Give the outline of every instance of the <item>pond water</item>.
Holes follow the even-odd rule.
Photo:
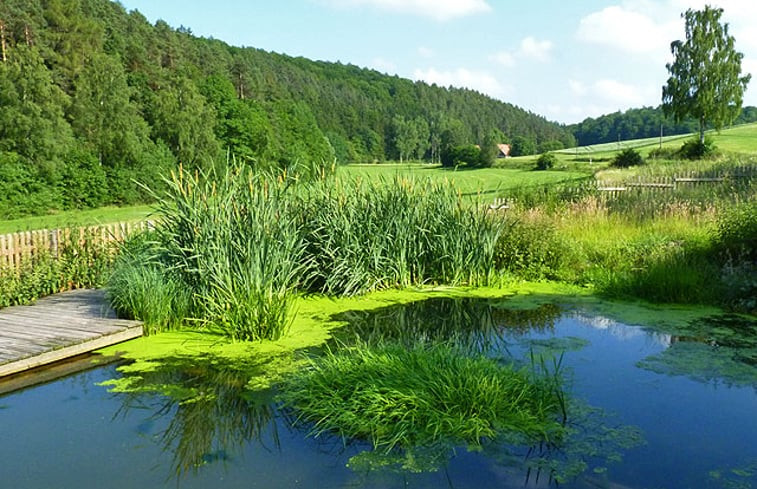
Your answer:
[[[484,446],[479,452],[458,447],[431,471],[414,472],[381,468],[372,463],[368,444],[331,437],[310,438],[307,427],[292,427],[292,416],[277,405],[274,393],[250,393],[238,371],[219,364],[211,358],[171,359],[134,379],[135,386],[172,385],[176,393],[171,398],[138,388],[127,394],[111,392],[99,383],[124,375],[113,364],[0,398],[0,486],[11,488],[150,488],[171,487],[278,488],[295,487],[366,488],[412,487],[417,488],[556,487],[555,475],[567,474],[563,488],[757,488],[757,323],[730,315],[711,318],[668,331],[654,325],[632,326],[574,308],[549,305],[526,311],[509,309],[506,301],[434,299],[420,303],[365,312],[348,312],[337,318],[349,322],[334,339],[331,348],[345,347],[359,337],[361,342],[453,342],[468,353],[527,364],[536,355],[559,364],[573,407],[569,420],[575,427],[573,440],[561,447]]]

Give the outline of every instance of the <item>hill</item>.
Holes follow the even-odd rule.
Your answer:
[[[219,40],[195,37],[187,28],[175,29],[160,20],[153,26],[138,11],[127,12],[120,4],[104,0],[2,0],[0,6],[0,215],[7,217],[67,209],[142,202],[150,198],[134,181],[160,182],[159,176],[180,162],[187,168],[207,168],[232,156],[260,166],[289,167],[296,163],[309,171],[317,171],[323,163],[380,161],[404,156],[437,160],[445,137],[467,144],[479,143],[496,129],[507,140],[516,136],[571,145],[573,136],[562,126],[514,106],[469,90],[442,88],[352,66],[290,57],[257,49],[234,47]]]
[[[568,126],[580,146],[585,146],[648,138],[659,138],[661,133],[665,136],[688,134],[698,131],[698,122],[692,119],[676,123],[671,119],[665,117],[661,108],[644,107],[639,109],[630,109],[624,112],[617,112],[601,116],[597,118],[588,118],[580,123]],[[739,116],[734,122],[735,125],[757,122],[757,107],[744,107]]]

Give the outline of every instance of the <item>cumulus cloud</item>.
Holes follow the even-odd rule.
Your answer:
[[[546,40],[538,40],[531,36],[521,39],[521,41],[517,50],[511,51],[501,51],[488,57],[491,61],[510,69],[516,65],[518,59],[525,59],[533,61],[545,62],[549,60],[551,52],[553,48],[553,42]]]
[[[452,19],[491,11],[491,7],[486,0],[322,0],[329,5],[339,7],[358,7],[367,6],[391,12],[416,15],[431,18],[438,21],[447,21]]]
[[[509,52],[505,51],[501,51],[490,56],[489,59],[494,62],[498,64],[507,68],[511,68],[515,66],[516,62],[515,60],[515,56]]]
[[[538,40],[530,36],[522,39],[520,46],[519,55],[525,58],[532,59],[543,62],[548,60],[553,46],[552,42],[545,40]]]
[[[430,84],[436,84],[443,87],[449,86],[472,89],[496,98],[502,98],[511,92],[511,88],[503,85],[493,76],[489,72],[483,71],[469,70],[465,68],[459,68],[455,70],[441,71],[434,68],[429,68],[425,70],[421,69],[416,69],[413,76],[415,80],[422,80]]]
[[[671,41],[678,37],[680,29],[680,19],[667,19],[661,22],[646,14],[626,7],[617,5],[607,7],[600,11],[592,13],[581,19],[578,30],[578,38],[582,41],[610,46],[624,52],[636,54],[667,53]]]
[[[592,94],[610,102],[616,103],[618,107],[626,107],[643,105],[647,97],[643,90],[633,85],[621,82],[611,79],[600,79],[594,83],[591,90]]]

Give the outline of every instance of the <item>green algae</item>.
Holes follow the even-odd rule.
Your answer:
[[[700,318],[669,330],[671,346],[658,354],[645,358],[637,364],[641,367],[661,374],[685,376],[700,382],[723,382],[728,385],[757,387],[757,320],[750,317],[730,314]]]
[[[661,306],[640,302],[605,301],[593,295],[591,289],[558,283],[540,282],[536,283],[518,282],[496,287],[467,288],[461,287],[440,287],[393,289],[376,292],[357,297],[335,298],[316,295],[300,296],[293,307],[297,314],[285,334],[278,341],[264,340],[253,342],[233,341],[223,335],[209,331],[184,330],[167,332],[141,338],[100,350],[103,355],[118,355],[130,361],[130,365],[121,368],[123,372],[132,375],[153,369],[165,358],[211,355],[231,365],[242,364],[249,358],[257,359],[249,384],[250,388],[266,389],[280,380],[282,376],[297,369],[303,360],[299,352],[321,347],[338,335],[337,331],[348,323],[349,315],[434,299],[487,300],[495,315],[509,316],[506,322],[514,328],[517,321],[542,316],[531,327],[543,319],[546,328],[557,310],[579,310],[587,314],[599,314],[627,324],[637,324],[649,329],[663,332],[676,331],[706,317],[721,314],[720,310],[704,307]],[[126,388],[127,378],[115,380],[114,387]],[[579,345],[568,345],[569,349]]]

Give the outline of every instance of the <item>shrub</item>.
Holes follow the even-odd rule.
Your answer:
[[[708,158],[714,155],[716,150],[712,137],[706,136],[704,142],[703,142],[698,139],[690,139],[685,142],[679,150],[679,154],[683,159],[696,160]]]
[[[512,218],[508,220],[497,242],[495,261],[497,269],[511,273],[528,280],[548,278],[553,279],[559,278],[561,266],[567,249],[562,243],[558,236],[554,226],[545,221]]]
[[[622,168],[626,168],[628,167],[642,165],[644,161],[640,153],[632,148],[627,148],[621,152],[616,155],[612,162],[612,166]]]
[[[477,166],[481,158],[481,151],[476,145],[462,145],[454,148],[453,152],[454,154],[453,158],[454,166]]]
[[[39,251],[33,255],[23,259],[19,267],[0,267],[0,307],[4,307],[29,303],[44,296],[72,289],[98,287],[104,284],[110,272],[114,256],[114,251],[112,245],[95,240],[95,232],[73,229],[59,245],[57,257],[48,251]]]
[[[550,152],[548,152],[539,156],[536,162],[536,170],[546,170],[551,169],[555,166],[557,162],[557,158],[555,154]]]

